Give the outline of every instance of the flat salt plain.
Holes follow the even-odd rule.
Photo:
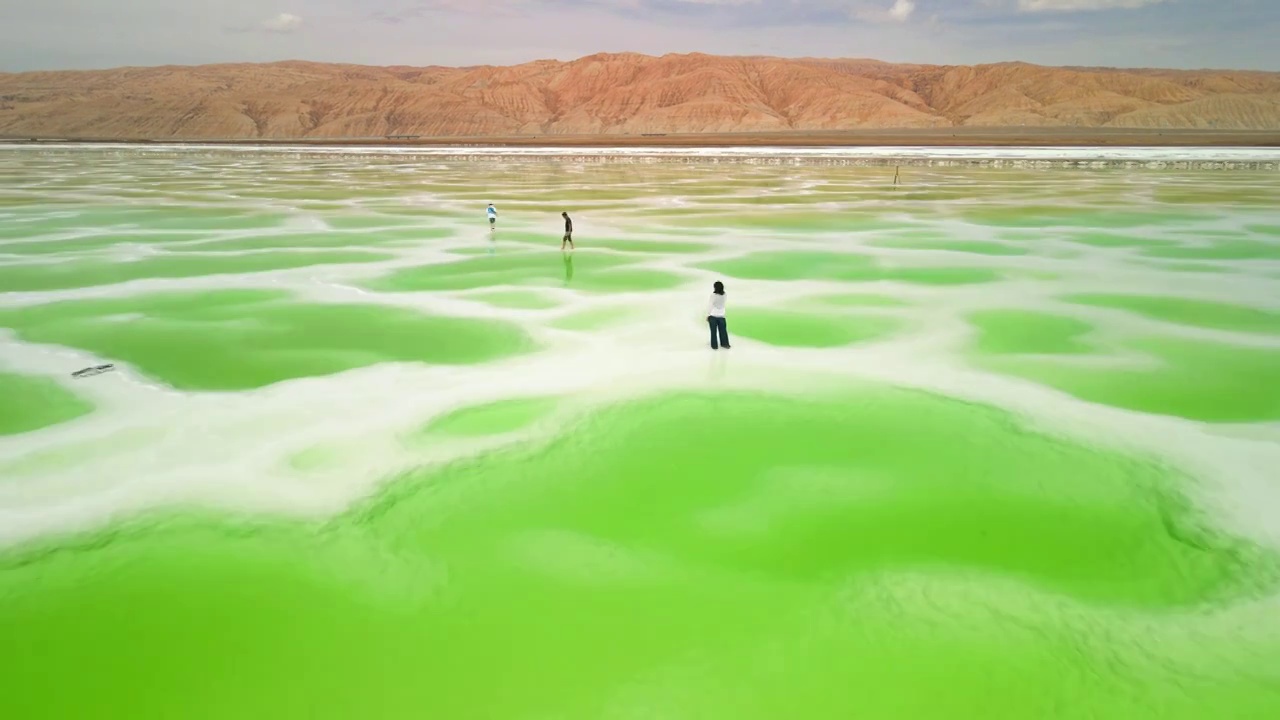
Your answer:
[[[1280,706],[1280,151],[1243,149],[360,149],[0,146],[0,716],[19,718],[851,718],[1262,718]],[[732,351],[707,348],[704,307],[712,281],[727,283]],[[577,250],[560,253],[560,211],[573,215]],[[109,361],[117,371],[75,381],[70,372]],[[500,211],[494,232],[483,219],[489,201]]]

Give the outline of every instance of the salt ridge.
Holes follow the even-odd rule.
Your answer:
[[[1227,428],[1090,404],[1033,383],[974,370],[961,355],[973,332],[961,317],[968,310],[1007,307],[1071,314],[1095,324],[1103,332],[1126,334],[1153,322],[1055,301],[1056,294],[1125,288],[1125,292],[1168,292],[1169,272],[1125,263],[1127,252],[1062,244],[1071,257],[991,257],[878,247],[865,242],[894,232],[822,233],[723,232],[695,238],[714,247],[703,253],[644,256],[637,266],[678,273],[688,281],[673,290],[595,295],[548,287],[565,305],[548,310],[501,309],[467,299],[468,291],[429,293],[369,293],[357,281],[397,268],[459,259],[447,250],[482,246],[489,241],[477,204],[476,222],[424,219],[454,229],[454,237],[393,247],[396,259],[370,266],[327,266],[238,275],[136,281],[122,285],[0,296],[0,308],[61,299],[125,296],[154,290],[262,287],[290,290],[306,301],[376,303],[451,315],[508,318],[522,325],[547,348],[539,354],[480,365],[452,367],[386,364],[323,377],[301,378],[242,393],[176,392],[118,363],[118,372],[74,384],[63,371],[111,360],[79,351],[21,341],[0,330],[0,364],[12,370],[50,377],[99,404],[97,412],[70,423],[0,440],[0,468],[15,468],[37,456],[101,444],[81,460],[11,475],[0,486],[0,545],[20,543],[48,535],[94,529],[150,509],[190,503],[240,512],[323,518],[342,511],[404,470],[481,452],[497,444],[538,437],[545,430],[424,450],[402,443],[404,434],[456,408],[535,394],[563,394],[590,406],[680,388],[820,390],[831,378],[841,382],[885,382],[1003,407],[1038,428],[1102,447],[1116,447],[1175,465],[1198,478],[1199,500],[1225,528],[1280,548],[1280,529],[1272,520],[1280,502],[1273,469],[1280,466],[1280,425],[1265,422]],[[738,337],[733,354],[711,354],[703,347],[705,328],[697,312],[714,274],[694,264],[752,252],[802,249],[857,252],[905,262],[1062,272],[1062,279],[1012,279],[984,285],[945,288],[864,282],[857,291],[886,292],[918,303],[903,309],[879,310],[908,320],[910,331],[879,342],[842,349],[783,349]],[[1177,274],[1180,295],[1233,300],[1280,309],[1272,261],[1226,263],[1229,274]],[[795,299],[814,294],[852,291],[845,283],[818,281],[749,281],[729,279],[732,306],[790,307]],[[586,249],[592,236],[635,237],[636,218],[583,204],[574,214]],[[560,316],[621,304],[640,311],[629,321],[588,333],[570,333],[550,326]],[[991,231],[936,212],[911,212],[912,226],[950,238],[989,239]],[[288,459],[315,447],[334,447],[336,459],[330,467],[300,472]],[[529,217],[502,211],[497,251],[513,252],[502,233],[544,231]],[[306,220],[272,230],[210,230],[208,239],[291,233],[315,225]],[[1243,339],[1241,335],[1162,325],[1160,331],[1183,336]],[[1238,229],[1241,220],[1224,211],[1204,228]],[[131,179],[98,180],[104,198]],[[721,201],[699,209],[742,211],[737,203]],[[1044,243],[1061,243],[1059,231],[1048,229]],[[474,203],[446,199],[445,208],[471,207]],[[234,183],[236,170],[209,169]],[[1244,340],[1276,346],[1278,339],[1252,337]],[[279,200],[259,200],[256,207],[280,207]]]

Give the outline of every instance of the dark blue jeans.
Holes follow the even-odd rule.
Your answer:
[[[728,338],[726,318],[714,316],[708,316],[710,331],[711,349],[718,349],[721,344],[727,349],[731,347]]]

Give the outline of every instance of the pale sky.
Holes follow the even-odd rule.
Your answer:
[[[291,59],[381,65],[450,65],[509,64],[539,59],[569,60],[598,52],[687,53],[872,58],[896,62],[962,64],[1019,60],[1041,64],[1280,70],[1280,0],[203,0],[0,0],[0,71],[105,68],[117,66],[271,61]]]

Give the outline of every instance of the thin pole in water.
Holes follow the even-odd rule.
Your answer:
[[[896,186],[899,184],[899,180],[900,166],[895,166],[895,177],[894,175],[893,185]]]

